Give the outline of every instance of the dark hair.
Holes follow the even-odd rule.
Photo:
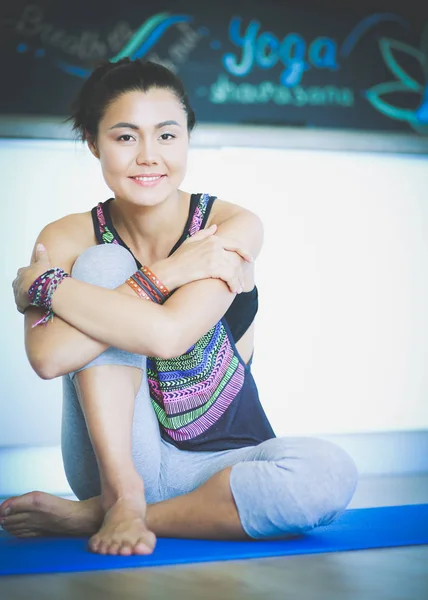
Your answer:
[[[188,131],[191,132],[195,125],[195,115],[191,107],[182,82],[177,75],[165,67],[157,63],[135,59],[124,58],[114,63],[106,61],[99,64],[84,83],[78,95],[72,104],[68,121],[72,123],[73,129],[81,140],[85,141],[89,138],[96,139],[99,123],[108,108],[121,94],[131,91],[141,91],[146,92],[153,88],[167,89],[174,93],[186,112]]]

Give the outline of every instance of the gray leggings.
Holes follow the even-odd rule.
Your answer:
[[[357,470],[354,462],[340,447],[320,439],[307,437],[271,439],[253,447],[211,452],[192,452],[178,449],[161,438],[157,419],[151,404],[145,369],[145,357],[111,347],[83,368],[95,368],[99,365],[116,364],[133,366],[143,369],[143,379],[135,401],[132,444],[134,465],[144,482],[147,502],[154,503],[192,491],[222,469],[232,466],[230,484],[243,529],[251,538],[276,538],[305,532],[315,527],[328,524],[342,514],[354,494],[357,481]],[[81,500],[100,495],[100,481],[97,463],[73,381],[75,372],[63,377],[62,452],[66,476],[75,495]],[[135,261],[127,250],[117,245],[99,245],[88,249],[76,261],[71,275],[77,279],[103,287],[114,288],[123,283],[136,269]]]

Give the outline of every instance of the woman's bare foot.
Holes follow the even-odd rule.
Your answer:
[[[143,497],[118,498],[105,513],[99,496],[83,501],[74,501],[61,498],[42,492],[31,492],[20,496],[7,499],[0,507],[0,523],[7,532],[17,537],[66,536],[91,536],[89,546],[92,551],[103,554],[118,554],[126,556],[133,554],[152,554],[156,543],[156,537],[147,527],[145,521],[146,504]]]
[[[89,544],[91,551],[103,554],[110,554],[126,556],[133,554],[140,554],[147,555],[153,552],[156,542],[156,537],[154,533],[148,530],[145,520],[146,510],[146,505],[143,494],[136,494],[117,498],[106,511],[103,523],[99,531],[91,537]]]
[[[102,509],[99,496],[85,501],[74,501],[61,498],[42,492],[31,492],[21,496],[10,498],[2,503],[0,507],[0,523],[5,530],[16,537],[30,537],[60,535],[85,536],[91,535],[98,530],[103,519],[104,513]]]

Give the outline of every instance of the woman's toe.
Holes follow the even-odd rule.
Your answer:
[[[98,547],[97,552],[104,555],[108,553],[110,543],[109,545],[109,543],[105,541],[101,541],[101,542]]]
[[[12,514],[6,517],[2,518],[0,518],[0,524],[4,527],[22,523],[27,522],[29,517],[29,513],[23,512],[25,513]]]
[[[132,553],[132,549],[129,543],[125,542],[121,545],[119,552],[121,556],[130,556]]]
[[[140,539],[136,544],[134,548],[134,552],[137,554],[144,554],[142,555],[148,554],[152,552],[152,548],[146,543],[144,539]]]
[[[120,545],[120,544],[116,542],[112,542],[109,547],[108,552],[110,555],[116,555],[119,553]]]
[[[101,541],[97,536],[92,536],[89,541],[89,547],[91,551],[96,552],[97,552]]]

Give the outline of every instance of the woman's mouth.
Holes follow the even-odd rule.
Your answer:
[[[130,177],[134,182],[140,186],[145,187],[153,187],[157,185],[161,181],[162,181],[165,175],[157,174],[150,174],[146,175],[139,175]]]

